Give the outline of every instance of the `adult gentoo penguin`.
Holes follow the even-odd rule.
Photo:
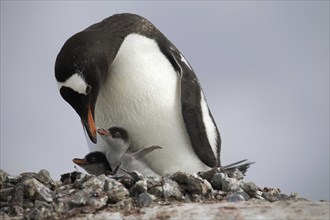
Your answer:
[[[101,138],[97,138],[96,126],[106,128],[120,126],[127,130],[130,135],[132,152],[140,150],[147,146],[159,145],[163,148],[162,153],[150,154],[144,161],[158,174],[172,173],[181,170],[188,172],[196,172],[208,169],[209,167],[220,166],[220,137],[217,127],[209,109],[203,92],[194,71],[182,54],[153,24],[141,16],[126,13],[114,15],[72,36],[65,42],[56,59],[55,68],[55,75],[61,96],[73,107],[80,117],[89,139],[95,144],[89,143],[90,151],[103,151],[108,146]]]

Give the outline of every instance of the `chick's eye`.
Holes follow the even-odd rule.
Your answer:
[[[91,91],[92,87],[89,85],[86,86],[86,92],[85,90],[86,94],[89,94]]]
[[[120,132],[115,132],[113,136],[116,138],[120,138],[121,136]]]
[[[97,161],[96,157],[91,157],[90,160],[91,163],[95,163]]]

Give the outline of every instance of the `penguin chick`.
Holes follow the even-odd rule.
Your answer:
[[[113,175],[116,174],[119,168],[122,163],[125,164],[125,167],[129,167],[134,169],[135,160],[137,160],[141,159],[151,152],[156,149],[162,149],[161,147],[157,146],[151,146],[131,154],[127,154],[122,158],[123,162],[119,160],[119,164],[112,171],[112,169],[106,158],[105,154],[102,152],[95,151],[88,154],[82,159],[76,158],[73,159],[73,162],[81,167],[87,172],[90,174],[96,175],[97,176],[103,174],[109,174]]]
[[[130,146],[128,133],[125,129],[118,127],[112,127],[108,129],[98,128],[97,127],[97,131],[102,138],[108,145],[105,151],[105,154],[111,168],[116,168],[119,166],[123,167],[126,170],[137,170],[147,175],[153,175],[157,174],[142,160],[146,155],[157,149],[163,149],[159,146],[153,146],[144,148],[138,151],[132,153],[128,150]]]
[[[75,158],[72,161],[76,164],[83,168],[84,170],[90,174],[96,175],[97,176],[103,174],[113,173],[111,168],[104,153],[102,152],[94,151],[96,152],[92,152],[86,155],[83,159]]]
[[[111,167],[113,168],[118,166],[122,157],[127,151],[130,145],[129,140],[128,134],[126,130],[122,128],[118,127],[112,127],[108,129],[98,128],[97,127],[97,131],[105,142],[106,142],[107,146],[105,150],[105,154],[108,161]]]

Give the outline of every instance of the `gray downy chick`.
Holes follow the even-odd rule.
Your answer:
[[[105,151],[106,157],[112,169],[118,169],[119,166],[125,170],[131,171],[134,170],[140,171],[146,175],[157,175],[142,159],[147,155],[153,151],[157,149],[163,149],[159,146],[153,146],[144,148],[136,152],[130,152],[129,149],[130,145],[128,133],[125,129],[118,127],[112,127],[108,129],[98,128],[97,127],[97,131],[105,142],[106,142],[108,146]]]

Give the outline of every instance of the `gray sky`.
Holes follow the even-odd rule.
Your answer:
[[[89,152],[78,115],[74,111],[60,96],[54,79],[54,64],[56,56],[63,44],[69,37],[87,27],[115,13],[126,12],[136,13],[145,17],[158,27],[180,50],[191,64],[200,80],[223,140],[222,151],[222,165],[246,158],[256,162],[247,173],[246,180],[254,182],[261,187],[279,187],[284,193],[297,192],[302,196],[311,199],[329,199],[329,1],[254,1],[168,2],[105,2],[91,2],[37,1],[33,2],[1,1],[1,168],[14,175],[27,171],[38,171],[43,168],[49,170],[54,179],[59,179],[60,174],[73,171],[72,157],[82,157]]]

